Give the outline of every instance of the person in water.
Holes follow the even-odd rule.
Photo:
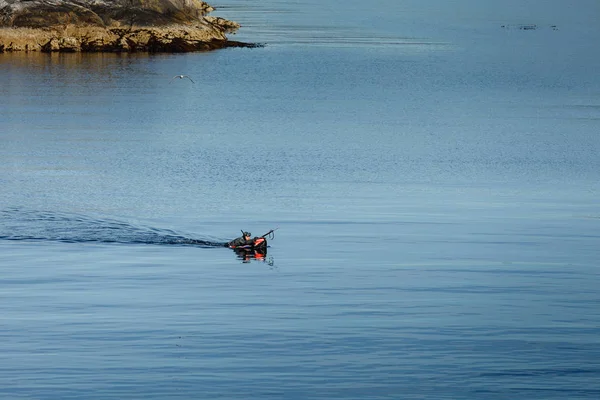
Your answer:
[[[228,243],[227,242],[227,246],[236,246],[234,247],[240,246],[249,245],[253,244],[253,240],[250,232],[248,232],[242,231],[242,236],[235,239]]]

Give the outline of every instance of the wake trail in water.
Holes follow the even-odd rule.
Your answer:
[[[192,245],[198,247],[211,248],[224,246],[225,241],[207,237],[195,238],[166,229],[159,229],[135,225],[127,222],[107,219],[97,219],[81,215],[52,212],[29,211],[15,208],[0,211],[0,240],[29,241],[56,241],[72,243],[108,243],[131,244],[166,245]]]

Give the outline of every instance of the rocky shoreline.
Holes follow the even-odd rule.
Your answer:
[[[256,47],[261,45],[228,40],[226,34],[235,33],[240,26],[235,22],[217,17],[207,16],[213,9],[209,4],[196,0],[0,0],[0,52],[152,52],[183,52],[204,51],[232,47]]]

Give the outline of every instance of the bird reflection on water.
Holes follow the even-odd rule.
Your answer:
[[[192,83],[196,83],[187,75],[176,75],[171,79],[169,83],[172,83],[172,81],[178,78],[178,79],[182,79],[186,78],[190,80]]]

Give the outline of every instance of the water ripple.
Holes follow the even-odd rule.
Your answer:
[[[88,242],[105,243],[136,244],[167,245],[191,245],[199,247],[222,247],[226,241],[206,236],[195,237],[170,230],[137,225],[132,223],[117,220],[93,218],[88,216],[56,212],[24,210],[16,207],[0,211],[0,240],[29,241],[58,241],[72,243],[84,243]]]

